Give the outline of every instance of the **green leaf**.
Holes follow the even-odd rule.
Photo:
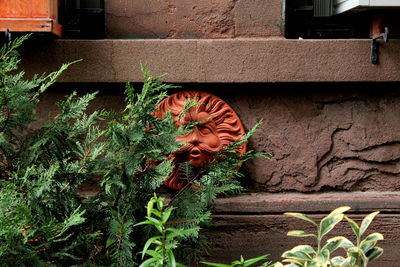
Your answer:
[[[140,222],[134,225],[134,227],[142,225],[152,225],[156,226],[157,225],[158,227],[158,224],[155,223],[150,221],[144,221]]]
[[[373,233],[367,236],[364,240],[365,241],[373,241],[371,240],[377,241],[384,240],[384,238],[382,234],[380,233],[374,232],[376,233]]]
[[[353,257],[348,257],[341,263],[341,267],[353,267],[356,261],[357,260]]]
[[[109,238],[108,240],[107,238],[106,244],[106,248],[110,247],[112,245],[116,242],[116,239]]]
[[[148,267],[146,266],[154,267],[154,262],[158,261],[159,260],[155,258],[149,258],[149,259],[145,261],[141,264],[140,263],[139,267]]]
[[[203,264],[210,265],[208,266],[223,267],[231,267],[231,265],[217,263],[209,262],[200,262]]]
[[[327,240],[327,244],[322,248],[322,250],[327,249],[330,253],[334,251],[339,248],[343,244],[344,240],[344,237],[340,236],[339,236]]]
[[[322,266],[320,262],[316,260],[313,260],[309,262],[304,266],[309,267],[320,267]]]
[[[357,223],[351,219],[346,216],[345,217],[346,221],[347,220],[351,227],[353,231],[357,238],[357,240],[360,236],[360,229]]]
[[[323,265],[324,264],[328,263],[330,255],[330,251],[327,249],[322,249],[318,256],[317,257],[320,261]]]
[[[339,237],[343,240],[342,241],[341,247],[345,249],[350,249],[348,248],[354,247],[354,245],[351,241],[346,238],[342,236]]]
[[[162,255],[158,253],[158,252],[154,250],[148,250],[150,249],[146,250],[146,254],[152,256],[150,257],[157,258],[159,260],[163,259],[162,258]]]
[[[339,213],[340,214],[329,215],[321,220],[320,224],[319,235],[321,238],[332,230],[335,226],[338,223],[343,219],[344,215]]]
[[[383,235],[379,233],[373,233],[369,235],[360,243],[360,247],[361,249],[365,254],[376,245],[377,242],[384,239]]]
[[[344,206],[340,207],[332,211],[328,216],[329,218],[329,216],[333,216],[338,214],[342,214],[347,211],[351,209],[349,206]]]
[[[379,214],[379,211],[375,211],[377,212],[374,212],[366,216],[363,220],[360,227],[360,236],[364,233],[369,226],[372,221],[375,217],[375,216]]]
[[[303,260],[289,259],[284,259],[281,261],[285,263],[287,262],[291,264],[293,264],[297,266],[303,266],[305,262],[308,262]],[[287,266],[286,264],[285,266]]]
[[[154,204],[154,202],[152,198],[147,204],[147,216],[150,217],[151,217]]]
[[[246,262],[244,263],[248,265],[246,266],[251,265],[257,262],[265,259],[269,257],[268,256],[270,255],[266,254],[255,258],[249,259],[245,261]]]
[[[304,214],[300,213],[292,213],[288,212],[290,213],[283,213],[286,215],[294,217],[311,223],[317,226],[317,223],[310,217]]]
[[[341,266],[341,265],[345,260],[345,258],[341,256],[335,256],[337,257],[333,257],[331,260],[331,264],[333,265],[333,267]]]
[[[301,260],[311,260],[312,258],[311,256],[306,253],[299,251],[291,251],[291,250],[283,253],[281,257],[286,258],[296,259]]]
[[[161,212],[154,209],[152,210],[152,214],[160,218],[161,218],[162,215]]]
[[[367,267],[369,261],[368,259],[362,250],[360,250],[359,253],[360,256],[362,260],[361,259],[362,267]]]
[[[159,225],[159,226],[163,223],[161,221],[156,219],[152,217],[146,217],[147,220],[153,223],[155,224],[153,225]]]
[[[162,238],[162,236],[156,236],[149,238],[146,242],[142,251],[142,260],[144,257],[146,252],[150,245],[154,243],[154,241]]]
[[[173,250],[168,250],[167,252],[169,267],[176,267],[176,262],[175,257],[172,251]]]
[[[376,245],[377,241],[371,240],[372,241],[367,241],[363,240],[360,244],[360,246],[361,250],[365,253]]]
[[[352,247],[347,250],[347,254],[351,260],[351,265],[349,266],[352,266],[362,258],[362,254],[361,256],[362,251],[357,247]],[[360,265],[359,267],[361,267]]]
[[[173,209],[174,208],[170,208],[165,211],[164,212],[161,219],[163,223],[167,222],[170,216]]]
[[[299,251],[305,253],[309,255],[311,254],[315,254],[316,252],[311,246],[307,245],[300,245],[296,246],[289,251],[295,252]]]
[[[369,262],[370,262],[375,259],[379,257],[383,254],[383,249],[379,247],[374,247],[374,248],[370,250],[366,253],[366,257],[367,257]]]
[[[317,238],[315,234],[306,233],[306,232],[299,230],[292,230],[287,233],[288,236],[303,237],[312,237]]]

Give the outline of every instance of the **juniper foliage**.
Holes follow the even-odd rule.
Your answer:
[[[25,266],[64,265],[79,260],[86,255],[80,254],[78,248],[98,238],[100,233],[95,231],[88,232],[82,227],[85,220],[85,212],[76,188],[93,174],[89,166],[98,164],[92,160],[97,156],[82,155],[81,150],[88,146],[98,147],[93,136],[99,136],[100,129],[95,125],[100,116],[98,111],[87,117],[84,112],[88,104],[96,95],[92,94],[79,98],[73,95],[59,105],[61,113],[36,130],[28,127],[32,122],[38,122],[35,113],[40,94],[53,84],[61,73],[73,63],[65,64],[58,71],[34,77],[30,80],[23,80],[24,72],[14,74],[20,61],[17,49],[29,36],[23,36],[5,45],[0,51],[1,60],[0,65],[0,168],[0,266]]]
[[[106,245],[107,252],[110,256],[110,264],[118,266],[133,266],[136,262],[136,254],[147,237],[146,232],[141,229],[133,229],[133,225],[145,218],[144,205],[147,201],[161,185],[167,174],[171,172],[173,168],[169,155],[180,147],[175,140],[178,135],[182,133],[182,129],[177,129],[170,115],[166,116],[161,120],[156,118],[153,114],[160,101],[166,97],[167,90],[175,86],[161,83],[161,77],[152,77],[146,68],[142,68],[144,76],[144,84],[140,93],[136,93],[133,87],[127,82],[126,89],[126,107],[124,111],[109,122],[105,135],[106,153],[104,157],[104,177],[101,182],[104,189],[98,196],[102,194],[107,201],[109,224]]]

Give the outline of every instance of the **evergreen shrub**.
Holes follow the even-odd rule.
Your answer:
[[[144,82],[142,90],[136,91],[128,82],[125,89],[126,107],[120,112],[98,110],[89,114],[86,109],[97,93],[93,93],[78,97],[77,93],[73,93],[57,104],[60,113],[33,130],[29,124],[40,121],[35,112],[40,97],[72,63],[63,65],[58,71],[48,74],[38,75],[29,80],[24,79],[24,71],[17,71],[20,60],[16,49],[29,37],[24,36],[6,44],[0,52],[0,266],[138,266],[142,260],[140,252],[148,238],[154,235],[154,229],[145,225],[133,226],[146,218],[146,202],[161,186],[164,179],[173,169],[169,155],[182,145],[175,141],[178,135],[190,131],[190,127],[176,129],[170,114],[161,119],[154,118],[153,113],[160,101],[167,96],[167,91],[175,86],[163,84],[160,77],[154,77],[143,67]],[[202,175],[196,181],[196,185],[191,184],[170,197],[165,207],[175,206],[175,211],[169,218],[176,228],[187,232],[176,240],[180,243],[180,258],[196,259],[208,245],[199,232],[200,227],[211,222],[211,203],[219,195],[241,191],[241,186],[234,178],[239,177],[238,167],[242,162],[255,157],[270,157],[270,154],[250,151],[241,156],[234,151],[254,133],[257,124],[244,138],[225,148],[201,171]],[[90,197],[81,193],[80,186],[90,182],[99,183],[100,189]],[[194,180],[193,172],[187,162],[181,165],[185,179]],[[190,100],[186,109],[195,103]]]

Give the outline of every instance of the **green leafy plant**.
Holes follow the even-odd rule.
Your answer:
[[[159,267],[166,267],[185,266],[176,262],[173,250],[178,247],[179,244],[177,238],[186,236],[200,229],[197,227],[183,230],[171,227],[168,227],[168,223],[171,213],[174,209],[173,207],[166,207],[163,202],[164,198],[159,197],[155,194],[150,200],[147,205],[147,215],[146,220],[135,225],[135,226],[142,225],[150,225],[156,229],[159,235],[153,236],[147,240],[142,251],[142,260],[146,255],[151,256],[140,265],[142,267],[148,266]]]
[[[339,207],[331,212],[330,214],[322,219],[319,224],[313,218],[301,213],[284,213],[288,215],[306,221],[316,227],[316,234],[299,230],[289,231],[287,236],[304,237],[310,237],[315,238],[317,245],[316,249],[309,245],[299,245],[282,254],[283,262],[289,262],[284,265],[278,261],[274,266],[277,267],[283,266],[292,267],[364,267],[370,262],[378,257],[383,253],[383,249],[375,246],[378,240],[383,240],[382,234],[378,233],[373,233],[369,235],[361,242],[360,237],[366,230],[374,218],[379,212],[375,212],[368,215],[364,218],[360,226],[343,214],[351,208],[349,207]],[[343,236],[338,236],[328,239],[325,245],[322,247],[322,241],[325,235],[329,233],[345,217],[356,236],[357,241],[356,245]],[[347,259],[341,256],[331,257],[331,253],[342,247],[346,251]]]
[[[246,267],[251,266],[255,264],[260,261],[265,260],[267,259],[269,255],[267,254],[261,256],[254,258],[253,258],[246,260],[241,255],[240,260],[233,261],[231,264],[225,264],[209,262],[202,262],[202,263],[210,266],[221,267]],[[267,261],[263,263],[258,267],[271,267],[273,266],[271,261]]]
[[[142,258],[144,260],[140,265],[140,267],[152,266],[153,267],[172,267],[179,266],[183,267],[186,266],[175,261],[174,250],[179,248],[178,238],[190,235],[199,231],[199,227],[190,228],[185,230],[173,227],[168,227],[171,223],[169,220],[173,211],[176,210],[175,208],[164,204],[165,199],[154,194],[154,195],[147,204],[147,213],[146,220],[133,226],[149,225],[156,230],[156,235],[148,238],[141,252]],[[247,267],[252,265],[267,258],[268,254],[246,260],[242,257],[238,261],[233,261],[230,265],[210,262],[202,262],[202,263],[210,266],[225,267]],[[270,261],[266,261],[259,267],[270,267],[272,266]]]

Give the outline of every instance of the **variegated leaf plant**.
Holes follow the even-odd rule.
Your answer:
[[[362,241],[361,236],[366,230],[374,218],[380,212],[374,212],[366,216],[363,220],[360,226],[351,219],[343,214],[351,208],[346,206],[340,207],[334,210],[327,216],[322,219],[319,224],[313,218],[301,213],[285,213],[285,214],[308,222],[312,224],[316,227],[316,234],[299,230],[289,231],[287,236],[306,237],[312,237],[316,239],[317,243],[316,249],[309,245],[299,245],[287,251],[282,254],[283,263],[279,262],[275,263],[274,267],[366,267],[368,263],[382,255],[383,249],[376,246],[377,242],[383,239],[383,235],[379,233],[374,233],[370,234]],[[345,237],[341,236],[334,237],[327,240],[326,244],[322,246],[323,237],[331,231],[344,218],[347,220],[351,227],[356,237],[356,245]],[[331,257],[332,252],[340,248],[344,249],[346,253],[346,257],[340,256]]]

